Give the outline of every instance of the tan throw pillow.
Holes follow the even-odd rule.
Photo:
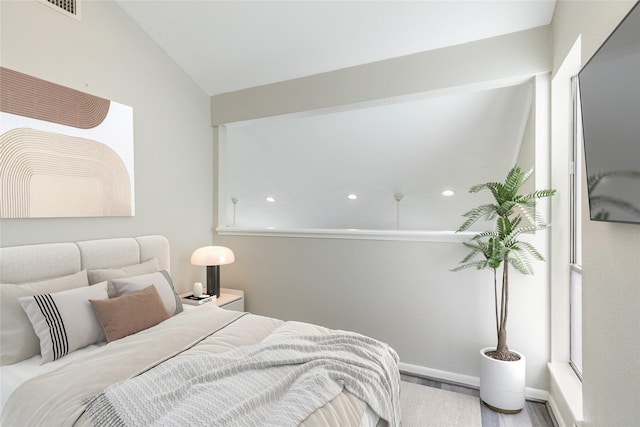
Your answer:
[[[117,293],[111,280],[125,278],[160,271],[157,258],[153,258],[148,261],[138,264],[134,264],[117,268],[105,269],[91,269],[87,271],[89,283],[91,285],[105,281],[108,281],[108,293],[110,298],[116,297]]]
[[[89,300],[102,326],[108,342],[116,340],[149,328],[158,324],[170,317],[166,311],[163,303],[155,286],[151,285],[142,290],[129,294],[107,300]]]
[[[40,353],[40,347],[39,340],[28,317],[19,303],[18,298],[49,293],[53,293],[81,287],[88,286],[87,271],[83,270],[71,275],[35,282],[20,284],[0,284],[0,365],[13,364],[32,357]]]

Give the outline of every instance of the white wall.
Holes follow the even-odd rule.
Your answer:
[[[151,234],[163,234],[169,238],[172,250],[171,269],[177,285],[186,289],[193,281],[204,277],[202,271],[189,265],[190,253],[199,246],[210,244],[214,203],[210,189],[213,181],[212,132],[209,121],[209,98],[121,9],[116,2],[82,1],[82,20],[78,21],[34,0],[13,2],[0,1],[1,25],[1,66],[115,101],[133,107],[134,120],[135,192],[135,217],[33,219],[3,219],[0,223],[0,242],[1,246]]]
[[[478,202],[478,195],[466,192],[473,183],[499,180],[513,166],[521,145],[514,142],[524,139],[530,155],[526,169],[533,165],[532,101],[533,83],[527,80],[524,84],[493,89],[437,96],[411,96],[409,100],[378,101],[373,105],[345,107],[246,121],[226,126],[226,159],[224,163],[227,197],[220,199],[221,225],[249,228],[276,228],[406,230],[456,230],[460,224],[460,214]],[[446,188],[456,190],[455,197],[444,198],[441,193]],[[347,200],[348,192],[356,192],[358,201]],[[393,198],[400,192],[404,197],[399,205]],[[266,195],[274,196],[276,203],[265,203]],[[487,191],[483,200],[489,201],[492,195]],[[471,229],[483,229],[485,225],[481,223]],[[460,152],[475,153],[460,157]],[[452,117],[459,124],[452,127]]]
[[[216,237],[216,243],[231,247],[236,255],[236,263],[222,267],[222,285],[246,290],[248,311],[271,316],[313,322],[336,328],[355,330],[389,342],[399,353],[402,362],[439,371],[473,381],[479,376],[479,349],[494,344],[492,273],[467,270],[459,273],[449,272],[467,252],[460,242],[351,240],[296,237],[225,236]],[[368,101],[423,91],[497,85],[502,81],[524,79],[550,72],[550,39],[547,27],[512,35],[276,84],[212,97],[212,123],[216,124]],[[527,355],[527,386],[545,391],[548,387],[546,368],[549,352],[548,270],[545,265],[537,265],[537,276],[512,275],[510,326],[510,346]],[[529,130],[542,145],[548,145],[548,107],[536,105],[536,125]],[[543,167],[535,183],[548,184],[547,169]],[[545,236],[536,236],[534,243],[547,253]],[[536,147],[536,158],[545,161],[546,147]]]
[[[640,426],[640,345],[640,269],[637,264],[640,259],[640,225],[591,222],[585,204],[583,214],[583,407],[584,426]],[[635,1],[598,1],[582,2],[560,1],[557,5],[552,24],[554,39],[553,43],[554,71],[559,68],[576,40],[580,35],[582,48],[581,63],[585,64],[601,44],[633,6]],[[567,117],[557,117],[563,121]],[[586,193],[583,199],[586,204]]]

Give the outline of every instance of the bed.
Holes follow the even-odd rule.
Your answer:
[[[398,355],[388,345],[356,333],[222,309],[211,303],[196,307],[181,304],[170,275],[168,240],[161,235],[0,248],[0,329],[0,372],[1,422],[2,426],[47,425],[73,426],[96,425],[214,425],[400,426]]]

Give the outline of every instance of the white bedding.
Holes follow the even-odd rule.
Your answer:
[[[212,305],[194,310],[189,310],[147,330],[100,347],[85,350],[83,354],[72,353],[72,359],[60,359],[64,364],[44,374],[30,379],[17,388],[8,399],[2,413],[2,426],[25,425],[89,425],[84,413],[83,399],[100,391],[112,383],[138,374],[177,353],[182,357],[210,353],[220,353],[240,346],[257,343],[274,334],[296,334],[300,331],[326,333],[326,329],[313,325],[293,323],[289,328],[280,328],[286,323],[280,320],[253,315],[230,312]],[[314,413],[300,425],[309,426],[329,426],[333,425],[350,426],[375,425],[382,421],[372,415],[364,402],[344,391],[338,397]]]
[[[20,385],[30,379],[35,377],[52,371],[69,363],[89,355],[96,350],[106,345],[105,341],[76,350],[62,358],[46,364],[41,364],[42,358],[39,354],[30,358],[14,364],[8,365],[0,366],[0,415],[11,393]],[[185,311],[196,309],[196,306],[188,305],[183,306]]]
[[[96,350],[106,345],[105,341],[76,350],[62,358],[46,364],[41,364],[42,358],[39,354],[30,358],[14,364],[8,365],[0,366],[0,415],[11,393],[20,385],[30,379],[35,377],[52,371],[69,363],[89,355]],[[185,311],[196,309],[198,307],[191,305],[183,305]]]
[[[366,402],[393,426],[399,426],[399,406],[397,400],[399,384],[389,372],[397,370],[397,355],[382,343],[355,333],[336,331],[319,334],[277,336],[273,334],[258,344],[242,346],[225,352],[199,355],[178,355],[133,378],[113,384],[101,392],[85,400],[89,419],[109,425],[122,422],[128,426],[196,425],[204,420],[210,425],[246,427],[261,426],[296,427],[318,409],[326,405],[345,390]],[[279,328],[286,329],[290,326],[286,323]],[[209,407],[218,408],[213,413]]]
[[[9,365],[0,366],[0,414],[11,393],[20,385],[30,379],[49,372],[88,355],[106,344],[106,342],[102,342],[75,351],[60,359],[41,365],[42,355],[37,355],[24,361]]]
[[[0,366],[0,415],[10,394],[21,384],[34,377],[54,370],[76,360],[89,355],[106,344],[104,341],[100,343],[91,345],[75,351],[58,360],[42,365],[41,362],[42,358],[41,355],[37,355],[23,361],[9,365]],[[183,306],[185,311],[196,309],[196,306],[188,305]]]

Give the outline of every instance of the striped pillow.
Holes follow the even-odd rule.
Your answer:
[[[83,270],[71,275],[36,282],[20,284],[0,284],[0,365],[12,364],[32,357],[40,353],[39,341],[27,316],[18,301],[19,297],[26,297],[38,294],[59,292],[71,289],[88,286],[87,271]]]
[[[56,360],[77,349],[105,340],[104,332],[88,300],[100,300],[108,298],[107,289],[107,281],[95,285],[54,293],[19,298],[19,302],[27,315],[40,342],[40,350],[42,357],[41,364]]]

